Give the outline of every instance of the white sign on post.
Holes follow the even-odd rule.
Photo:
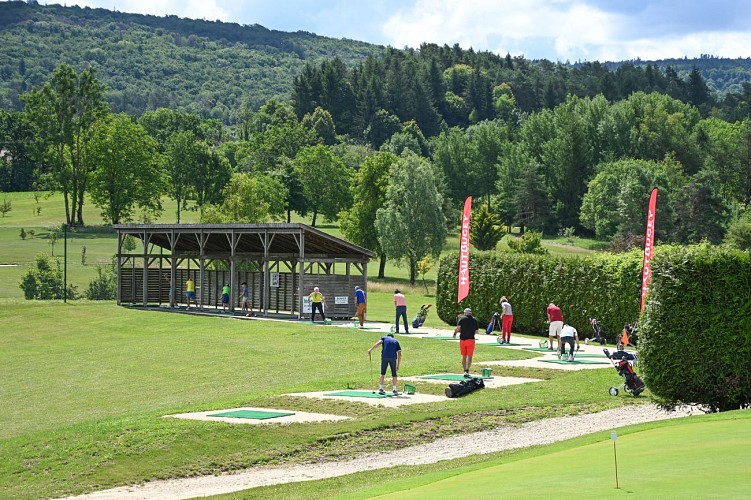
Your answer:
[[[271,273],[270,274],[270,287],[279,287],[280,285],[280,276],[278,272],[273,272]]]
[[[312,312],[312,301],[309,296],[305,296],[304,298],[303,296],[303,311],[302,309],[303,314],[311,314]]]
[[[349,297],[347,296],[335,296],[335,301],[333,302],[337,305],[347,305]]]

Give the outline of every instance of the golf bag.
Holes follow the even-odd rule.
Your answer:
[[[605,345],[607,341],[601,327],[599,321],[595,318],[590,317],[589,320],[594,332],[594,336],[591,340],[595,342],[599,342],[601,345]]]
[[[484,382],[482,378],[476,378],[469,378],[458,383],[450,384],[445,390],[446,396],[450,398],[456,398],[472,392],[477,389],[484,388]]]
[[[500,316],[498,312],[494,312],[490,322],[487,327],[486,330],[486,334],[490,334],[494,332],[496,330],[501,330],[500,320]]]
[[[635,396],[639,396],[645,389],[645,384],[641,378],[636,374],[633,368],[633,364],[636,360],[636,356],[624,351],[619,351],[612,354],[606,349],[602,350],[610,360],[617,372],[624,379],[623,389],[627,392]],[[611,387],[610,392],[611,395],[617,395],[619,390],[615,387]]]
[[[433,306],[430,304],[423,304],[420,309],[416,315],[413,319],[412,324],[413,328],[418,328],[423,325],[425,321],[430,309]]]

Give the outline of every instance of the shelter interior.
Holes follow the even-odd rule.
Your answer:
[[[252,310],[259,314],[290,314],[302,319],[309,317],[311,307],[307,296],[318,286],[325,297],[324,311],[329,318],[352,318],[356,311],[353,294],[356,285],[367,290],[367,263],[375,256],[373,252],[304,224],[122,224],[114,226],[118,235],[117,263],[118,287],[117,301],[119,305],[174,306],[186,303],[186,283],[189,277],[195,282],[196,305],[199,310],[222,307],[222,290],[225,285],[230,287],[229,311],[240,309],[241,283],[247,282]]]

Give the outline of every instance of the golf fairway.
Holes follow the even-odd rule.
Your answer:
[[[611,498],[622,495],[634,498],[748,498],[751,481],[748,471],[751,454],[751,421],[744,412],[734,412],[737,418],[697,420],[618,436],[616,443],[619,489],[615,488],[615,473],[613,443],[605,434],[601,442],[501,464],[452,476],[427,484],[410,480],[398,481],[389,488],[390,492],[377,498],[413,498],[417,499],[502,497],[509,498]]]

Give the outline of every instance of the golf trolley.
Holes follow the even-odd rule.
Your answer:
[[[423,325],[430,310],[433,304],[423,304],[420,309],[416,315],[413,319],[412,324],[413,328],[418,328]]]
[[[635,354],[628,353],[624,351],[618,351],[611,354],[607,348],[602,350],[611,362],[619,375],[623,378],[624,382],[621,387],[624,391],[637,397],[645,390],[645,384],[641,378],[634,371],[633,366],[636,362],[637,358]],[[619,393],[619,387],[614,386],[609,389],[610,396],[617,396]]]
[[[589,321],[592,327],[594,333],[594,337],[591,340],[598,343],[599,341],[600,345],[605,345],[607,342],[606,338],[602,330],[602,328],[599,322],[596,318],[588,317]]]

